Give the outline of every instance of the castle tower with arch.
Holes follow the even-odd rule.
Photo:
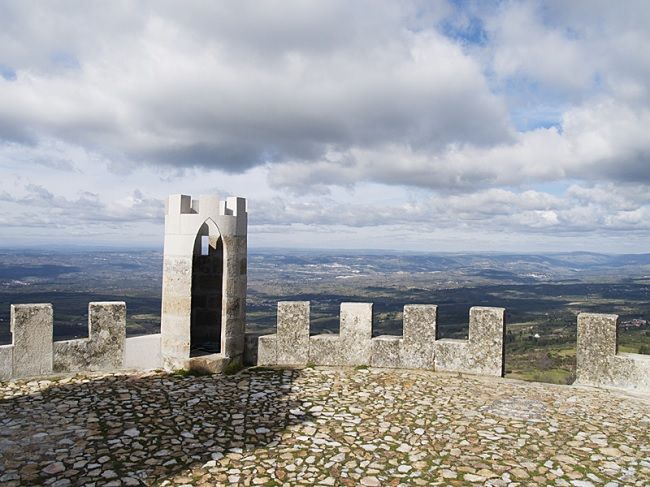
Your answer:
[[[166,205],[161,320],[161,354],[163,367],[168,370],[189,369],[217,372],[229,363],[241,363],[244,351],[247,275],[247,222],[246,199],[232,196],[221,202],[217,196],[203,196],[193,200],[191,196],[176,194],[169,197]]]

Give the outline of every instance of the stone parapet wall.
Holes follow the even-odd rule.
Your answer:
[[[43,375],[52,372],[53,364],[53,309],[51,304],[20,304],[11,306],[10,319],[10,330],[12,334],[12,359],[11,376],[17,378]]]
[[[55,373],[102,371],[109,371],[131,368],[153,369],[161,367],[160,350],[160,336],[126,338],[126,304],[122,302],[90,302],[88,310],[88,338],[53,342],[53,309],[51,304],[20,304],[11,306],[11,322],[12,344],[0,346],[0,380],[29,377],[46,376]]]
[[[310,336],[310,302],[278,302],[278,333],[271,335],[247,335],[245,355],[247,364],[291,366],[321,365],[328,366],[368,366],[384,368],[422,369],[494,376],[504,376],[504,346],[505,312],[503,308],[474,307],[470,309],[469,336],[467,340],[437,339],[437,305],[408,305],[404,307],[403,336],[373,336],[372,303],[341,303],[340,333]],[[0,346],[0,380],[42,376],[57,373],[129,369],[148,370],[162,367],[161,334],[126,338],[126,305],[122,302],[95,302],[89,304],[89,338],[53,342],[53,312],[51,304],[33,304],[11,305],[11,320],[12,344]],[[576,385],[622,388],[650,394],[650,356],[617,352],[618,315],[580,313],[577,324],[577,352]]]
[[[582,385],[612,387],[634,390],[650,394],[650,356],[630,353],[619,353],[617,344],[619,320],[618,315],[610,314],[582,313],[578,315],[577,330],[576,365],[576,384]]]
[[[309,362],[316,365],[339,366],[353,366],[370,365],[372,352],[372,303],[342,303],[340,309],[340,333],[336,335],[317,335],[309,337],[308,348],[301,353],[307,355]],[[294,324],[295,327],[306,326],[309,334],[309,321]],[[281,329],[279,329],[277,343],[282,343]],[[309,312],[309,302],[303,302],[307,309],[307,317]],[[278,359],[283,351],[278,346]]]
[[[504,376],[504,354],[505,308],[473,307],[470,309],[469,330],[469,336],[467,340],[442,339],[435,342],[435,369],[440,371],[463,372],[483,375],[498,376]]]
[[[54,342],[53,347],[53,372],[59,372],[98,371],[120,369],[123,363],[126,329],[126,304],[122,302],[91,302],[87,313],[89,338]]]
[[[161,347],[161,334],[153,334],[125,338],[124,357],[123,368],[127,369],[144,370],[157,369],[162,367]]]
[[[501,308],[491,308],[475,307],[470,310],[470,334],[468,340],[438,340],[436,331],[437,323],[437,305],[408,305],[404,307],[404,324],[402,336],[385,336],[372,337],[373,321],[371,303],[341,303],[339,334],[310,335],[310,302],[278,302],[278,325],[276,334],[259,336],[257,351],[257,365],[304,366],[308,364],[328,366],[364,366],[439,370],[496,376],[502,376],[504,371],[504,350],[505,310]]]

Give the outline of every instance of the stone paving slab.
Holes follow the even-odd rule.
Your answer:
[[[111,374],[70,377],[58,380],[0,382],[0,485],[96,486],[145,485],[194,486],[223,485],[360,485],[369,486],[446,485],[538,485],[581,486],[650,485],[650,403],[648,399],[624,396],[612,391],[425,372],[385,370],[308,368],[301,370],[248,369],[235,376],[188,377],[158,373],[125,375]]]

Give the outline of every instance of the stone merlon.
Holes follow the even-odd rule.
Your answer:
[[[340,313],[340,333],[310,336],[309,302],[279,302],[277,334],[258,337],[258,365],[280,365],[303,366],[307,364],[330,366],[366,366],[400,368],[430,369],[496,376],[503,376],[504,350],[505,313],[504,308],[491,308],[475,307],[470,310],[470,334],[468,340],[438,340],[436,336],[437,318],[437,307],[433,305],[408,305],[404,307],[404,327],[403,336],[384,336],[372,337],[373,321],[371,303],[342,303]]]
[[[634,390],[650,394],[650,356],[630,353],[618,353],[617,340],[619,321],[618,315],[589,313],[579,313],[577,327],[576,365],[576,385],[584,385],[613,387]]]

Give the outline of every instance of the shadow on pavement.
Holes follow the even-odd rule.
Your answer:
[[[235,376],[218,375],[197,377],[161,374],[119,375],[85,379],[80,384],[78,378],[66,383],[55,382],[45,389],[0,400],[0,484],[4,486],[25,485],[125,485],[151,485],[191,467],[230,454],[245,453],[272,442],[287,426],[310,420],[291,390],[300,371],[248,369]],[[0,388],[5,394],[13,385],[4,383]]]

